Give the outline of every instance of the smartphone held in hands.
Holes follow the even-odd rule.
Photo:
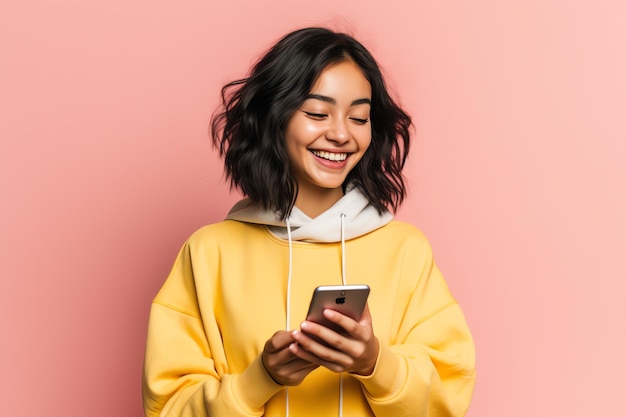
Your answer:
[[[330,309],[350,317],[358,322],[365,306],[370,290],[369,286],[362,284],[354,285],[341,285],[319,286],[314,290],[307,316],[307,321],[318,323],[334,330],[340,333],[344,332],[342,328],[327,320],[323,315],[323,309]]]

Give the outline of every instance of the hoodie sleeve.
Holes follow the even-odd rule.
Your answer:
[[[202,317],[196,293],[190,250],[188,242],[181,251],[168,278],[152,304],[149,322],[143,376],[143,403],[146,417],[177,417],[232,416],[237,417],[262,416],[266,402],[282,388],[269,377],[258,356],[241,374],[229,374],[223,365],[225,354],[214,317]],[[255,390],[245,389],[253,385]]]
[[[403,257],[402,280],[399,293],[409,295],[401,302],[396,302],[396,312],[402,319],[394,338],[388,344],[381,340],[379,356],[374,372],[366,377],[354,375],[361,383],[365,395],[376,416],[416,416],[459,417],[465,415],[471,399],[475,378],[475,354],[473,341],[461,309],[451,295],[441,273],[434,263],[430,247],[424,237],[417,245],[410,244]]]

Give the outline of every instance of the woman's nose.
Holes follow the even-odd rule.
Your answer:
[[[347,142],[350,138],[350,133],[347,125],[344,120],[340,119],[333,121],[328,130],[326,134],[327,140],[339,143],[343,143]]]

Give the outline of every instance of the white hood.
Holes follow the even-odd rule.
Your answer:
[[[342,241],[341,230],[341,216],[345,214],[345,239],[349,240],[369,233],[385,225],[391,221],[394,216],[386,210],[381,216],[374,207],[370,205],[366,197],[356,188],[348,188],[346,194],[330,208],[315,218],[311,218],[294,206],[289,217],[289,222],[291,229],[291,239],[295,241],[320,242],[338,242]],[[226,219],[250,223],[266,225],[271,232],[283,239],[288,239],[287,223],[281,219],[276,212],[264,209],[247,198],[238,202],[230,211]]]

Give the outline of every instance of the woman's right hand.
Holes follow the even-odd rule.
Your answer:
[[[300,384],[308,374],[320,366],[299,358],[290,351],[289,347],[292,343],[296,343],[293,338],[292,333],[284,330],[275,333],[265,344],[262,354],[262,362],[266,370],[272,379],[278,384],[288,386],[295,386]]]

